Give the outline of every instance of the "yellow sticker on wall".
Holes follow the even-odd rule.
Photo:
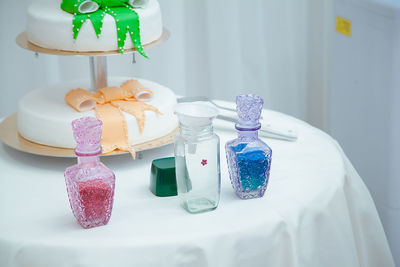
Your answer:
[[[337,16],[336,19],[336,31],[339,33],[343,34],[347,36],[351,36],[351,21],[347,19]]]

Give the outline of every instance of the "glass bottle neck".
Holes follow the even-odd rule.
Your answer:
[[[180,128],[180,133],[182,136],[182,137],[191,139],[192,138],[201,139],[211,137],[213,134],[213,128],[212,124],[207,125],[203,126],[188,126],[181,124],[180,123],[179,130]]]
[[[77,157],[78,161],[78,164],[83,164],[96,163],[100,162],[100,158],[99,155],[95,155],[91,156],[79,156]]]
[[[258,139],[258,130],[252,130],[244,131],[238,130],[238,138],[241,140],[254,140]]]

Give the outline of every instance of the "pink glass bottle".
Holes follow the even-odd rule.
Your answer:
[[[72,211],[78,222],[84,228],[89,228],[104,225],[108,223],[112,212],[115,183],[115,177],[114,173],[101,163],[99,157],[101,153],[101,149],[100,142],[102,134],[102,122],[94,117],[83,117],[72,122],[72,128],[77,145],[75,149],[75,153],[78,159],[78,163],[66,169],[64,174],[65,178],[68,195]]]

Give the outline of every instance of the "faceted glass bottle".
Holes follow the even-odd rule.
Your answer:
[[[220,141],[218,136],[213,132],[212,121],[217,116],[217,110],[209,106],[205,105],[190,103],[177,104],[176,112],[180,122],[179,126],[180,130],[175,139],[175,153],[176,175],[178,194],[182,207],[190,213],[198,213],[213,210],[218,206],[220,195]]]
[[[263,100],[255,95],[250,94],[237,96],[236,100],[238,117],[238,121],[235,127],[238,131],[238,138],[231,141],[227,142],[225,147],[229,173],[231,182],[237,196],[243,199],[255,198],[262,197],[265,192],[269,177],[271,162],[272,151],[268,145],[258,138],[258,130],[262,126],[259,122],[263,104]]]
[[[89,228],[107,224],[111,216],[113,202],[115,183],[115,177],[114,173],[101,163],[99,157],[101,153],[101,148],[100,144],[102,129],[102,122],[93,117],[83,117],[72,122],[72,126],[75,139],[77,143],[75,150],[75,154],[77,155],[78,163],[66,169],[64,174],[70,205],[74,215],[80,225],[84,228]]]

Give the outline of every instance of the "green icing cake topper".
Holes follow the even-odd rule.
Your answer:
[[[82,25],[89,19],[92,23],[98,39],[101,34],[103,24],[103,20],[106,14],[108,14],[114,18],[116,25],[118,49],[120,53],[123,53],[127,34],[128,32],[134,46],[140,54],[146,58],[148,58],[143,49],[140,38],[139,16],[134,9],[137,8],[142,8],[146,6],[149,0],[63,0],[61,4],[61,9],[74,15],[72,24],[73,30],[73,38],[76,40]]]

